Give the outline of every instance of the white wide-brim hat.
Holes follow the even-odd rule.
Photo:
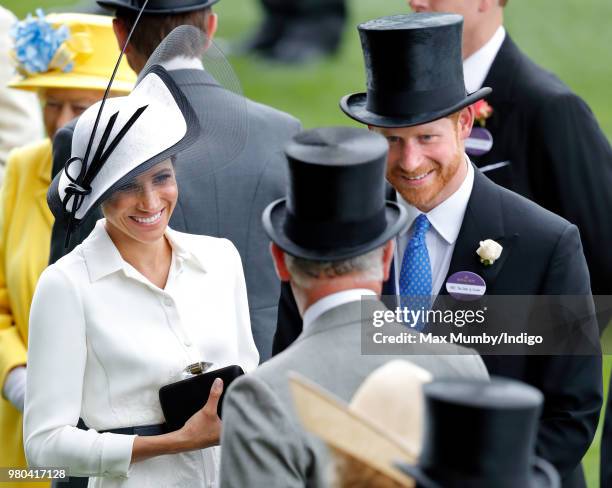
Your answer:
[[[349,405],[315,383],[294,372],[289,372],[289,384],[297,414],[305,429],[321,438],[327,445],[345,454],[406,487],[416,486],[413,479],[394,466],[399,459],[409,463],[415,463],[420,455],[423,432],[424,411],[423,384],[433,381],[430,373],[410,362],[403,360],[393,360],[373,371],[356,391]]]
[[[112,193],[130,180],[188,147],[196,140],[200,130],[197,117],[185,96],[163,67],[155,65],[148,68],[133,91],[128,96],[106,99],[100,113],[101,101],[90,107],[80,117],[75,128],[72,143],[71,158],[63,169],[52,181],[47,197],[49,206],[56,219],[70,219],[69,232],[73,229]]]

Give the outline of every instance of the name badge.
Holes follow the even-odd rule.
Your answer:
[[[489,152],[493,146],[493,136],[488,129],[480,127],[474,127],[469,137],[465,142],[465,149],[467,154],[473,156],[481,156]]]
[[[475,273],[467,271],[460,271],[450,276],[446,283],[446,290],[455,299],[463,301],[471,301],[476,300],[483,296],[486,291],[486,283],[482,277]]]

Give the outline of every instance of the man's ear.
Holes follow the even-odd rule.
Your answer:
[[[383,281],[388,281],[390,274],[390,269],[394,256],[395,245],[395,241],[392,239],[385,244],[383,251]]]
[[[128,37],[129,32],[126,28],[125,24],[120,20],[114,17],[112,22],[114,34],[117,40],[118,46],[120,51],[122,50]]]
[[[147,59],[142,60],[142,58],[130,43],[127,46],[125,50],[125,57],[130,67],[134,72],[138,73],[143,69],[146,64]],[[119,19],[115,18],[113,20],[113,28],[120,52],[127,41],[129,34],[129,30],[124,22]]]
[[[475,114],[473,104],[461,110],[459,114],[458,122],[458,133],[461,140],[467,139],[471,133],[474,122]]]
[[[286,282],[290,281],[290,275],[285,262],[285,254],[283,250],[278,247],[275,243],[270,243],[270,252],[272,256],[275,268],[277,275],[281,281]]]
[[[209,40],[212,40],[214,37],[218,27],[218,18],[217,14],[213,13],[208,14],[206,29],[206,34]]]

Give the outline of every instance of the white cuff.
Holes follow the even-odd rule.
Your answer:
[[[126,477],[128,476],[131,463],[133,445],[136,435],[127,435],[108,433],[103,433],[103,444],[102,463],[103,475]]]
[[[24,409],[26,382],[26,366],[18,366],[10,371],[7,375],[3,389],[3,395],[19,412],[23,413]]]

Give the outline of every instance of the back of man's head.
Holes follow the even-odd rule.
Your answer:
[[[137,55],[140,59],[143,66],[146,61],[168,34],[181,25],[191,25],[201,30],[211,38],[215,34],[209,30],[216,28],[216,22],[211,22],[213,14],[211,7],[188,12],[163,15],[151,14],[143,14],[138,23],[130,41],[130,52],[127,53],[129,58]],[[121,42],[121,37],[127,35],[135,23],[138,13],[128,9],[118,8],[115,15],[116,21],[119,25],[119,32],[117,36]],[[142,66],[134,66],[134,60],[130,59],[132,67],[138,71]]]
[[[310,289],[322,285],[327,286],[331,283],[348,277],[353,280],[367,282],[372,281],[382,283],[384,278],[383,255],[383,248],[381,247],[365,254],[349,259],[333,261],[317,261],[304,259],[285,254],[285,263],[291,276],[291,281],[303,289]]]

